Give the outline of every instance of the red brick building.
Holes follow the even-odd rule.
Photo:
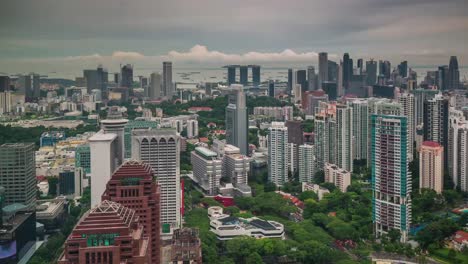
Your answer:
[[[135,210],[140,219],[140,221],[144,227],[144,234],[150,238],[151,263],[160,263],[160,191],[159,186],[154,179],[151,167],[147,164],[135,161],[127,161],[116,170],[107,184],[106,190],[101,199],[107,200],[122,204],[122,205]]]
[[[136,264],[150,264],[150,257],[149,238],[144,235],[144,228],[138,216],[134,210],[125,207],[120,204],[109,201],[103,201],[97,206],[85,213],[65,242],[65,247],[64,252],[59,259],[58,264],[117,264],[121,263]]]

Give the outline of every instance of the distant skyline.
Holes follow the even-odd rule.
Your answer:
[[[317,63],[317,53],[323,51],[329,52],[331,60],[339,61],[345,51],[353,58],[389,59],[394,67],[400,60],[408,60],[410,65],[448,65],[450,55],[457,55],[460,65],[467,65],[468,53],[466,46],[468,42],[468,3],[464,0],[352,0],[342,1],[294,0],[290,1],[272,0],[235,1],[209,0],[187,1],[180,0],[166,1],[142,0],[131,1],[115,0],[86,0],[74,1],[52,0],[3,0],[0,9],[0,72],[15,73],[34,71],[43,73],[54,72],[75,72],[85,68],[94,68],[99,64],[115,69],[120,64],[132,63],[141,68],[161,68],[162,60],[174,61],[174,67],[191,67],[195,66],[216,67],[231,63],[257,63],[264,66],[297,67]]]

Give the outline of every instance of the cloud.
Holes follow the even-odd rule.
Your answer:
[[[138,52],[133,52],[119,51],[115,51],[114,53],[113,51],[112,57],[116,58],[131,59],[141,59],[146,57],[142,54]]]
[[[308,52],[298,53],[290,49],[286,49],[280,52],[264,52],[252,51],[240,54],[232,54],[220,52],[215,50],[211,51],[206,46],[200,45],[196,45],[187,51],[188,52],[171,51],[166,55],[161,58],[168,60],[187,62],[210,63],[273,63],[296,62],[316,62],[318,58],[318,52]],[[335,58],[338,56],[331,54],[333,55],[329,55],[330,58]]]

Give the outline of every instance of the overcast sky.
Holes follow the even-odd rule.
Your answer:
[[[175,65],[186,66],[194,65],[211,66],[229,63],[259,63],[263,65],[299,65],[316,64],[316,52],[327,51],[335,61],[346,51],[353,57],[388,59],[395,63],[407,58],[411,65],[429,65],[448,64],[449,55],[458,55],[460,65],[465,65],[468,58],[468,0],[169,0],[165,1],[153,0],[2,0],[0,11],[0,71],[9,73],[35,71],[41,72],[67,70],[71,71],[88,67],[95,67],[99,62],[109,67],[128,62],[145,67],[160,68],[160,62],[165,59],[174,61]]]

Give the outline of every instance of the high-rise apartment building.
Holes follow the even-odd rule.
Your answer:
[[[435,191],[440,194],[442,193],[444,181],[443,178],[444,171],[443,166],[443,155],[444,149],[439,143],[430,141],[424,141],[421,146],[419,153],[419,188],[424,188],[431,189]]]
[[[231,93],[229,96],[229,103],[226,109],[226,139],[227,143],[235,146],[240,148],[241,154],[247,155],[249,151],[248,150],[248,116],[246,104],[246,100],[242,85],[231,85]]]
[[[410,92],[414,95],[415,99],[415,125],[418,126],[423,124],[424,108],[424,102],[435,97],[435,95],[439,92],[438,90],[434,90],[418,88],[419,89],[414,89]]]
[[[415,119],[415,98],[413,94],[407,93],[402,93],[401,95],[400,93],[398,100],[402,107],[402,111],[400,115],[405,116],[407,117],[408,139],[408,156],[410,161],[414,160],[413,159],[414,148],[413,146],[415,139],[415,126],[416,128]]]
[[[0,186],[5,187],[4,199],[3,204],[4,206],[16,203],[22,204],[28,207],[29,209],[34,210],[36,205],[36,187],[35,160],[35,145],[32,143],[6,143],[0,146]]]
[[[448,149],[448,140],[449,118],[449,100],[441,94],[438,94],[433,98],[424,102],[424,112],[423,116],[424,132],[424,141],[433,141],[438,143],[442,145],[444,149]],[[448,166],[448,157],[447,152],[444,152],[444,166]]]
[[[449,119],[449,136],[447,152],[448,152],[448,171],[449,175],[453,181],[455,187],[459,187],[463,191],[468,191],[468,122],[463,112],[463,111],[450,108]]]
[[[135,216],[139,217],[139,222],[144,226],[143,231],[145,236],[149,238],[150,242],[148,246],[151,256],[151,263],[160,263],[160,250],[161,246],[160,237],[160,188],[155,180],[154,182],[152,168],[147,164],[136,161],[127,161],[116,170],[107,184],[106,189],[102,196],[102,201],[112,201],[135,211]]]
[[[316,171],[317,166],[315,162],[315,154],[314,145],[309,145],[305,144],[299,146],[299,181],[302,182],[311,183],[313,182]]]
[[[371,131],[372,178],[373,203],[372,211],[375,237],[379,237],[393,229],[400,231],[401,235],[401,241],[407,241],[411,222],[411,174],[409,169],[408,146],[408,139],[407,118],[402,116],[384,115],[377,115],[373,114],[371,118],[372,132]]]
[[[351,186],[351,174],[350,172],[346,170],[341,168],[334,164],[326,163],[324,167],[324,178],[325,182],[333,183],[341,192],[347,192],[347,189],[350,184]]]
[[[326,81],[328,81],[328,53],[324,52],[322,52],[318,54],[319,58],[318,61],[319,59],[318,82],[318,88],[321,89],[322,87],[322,83]]]
[[[338,104],[336,106],[336,131],[335,129],[336,137],[336,165],[342,169],[349,171],[353,170],[353,157],[352,135],[353,113],[352,108],[346,105]]]
[[[315,72],[315,67],[313,66],[308,66],[307,71],[307,75],[308,89],[306,90],[310,91],[314,91],[318,89],[317,84],[317,76]]]
[[[161,188],[161,222],[164,231],[169,227],[176,228],[180,226],[181,220],[181,199],[180,176],[180,170],[179,166],[180,158],[180,154],[179,149],[180,139],[177,133],[174,129],[152,129],[150,130],[134,130],[132,134],[132,158],[149,164],[152,167],[154,175],[159,183]]]
[[[65,242],[64,247],[64,251],[58,260],[58,264],[86,264],[119,263],[146,264],[159,262],[151,262],[151,245],[148,237],[144,235],[144,226],[136,211],[128,208],[118,203],[107,201],[103,201],[91,209],[82,216]]]
[[[273,122],[269,129],[268,146],[268,171],[269,181],[272,182],[278,186],[282,186],[288,179],[288,129],[283,122]]]
[[[172,74],[172,62],[166,62],[163,62],[163,68],[162,85],[163,93],[166,98],[171,99],[172,99],[173,96],[175,92],[173,87]]]
[[[348,101],[348,105],[352,108],[352,137],[353,155],[353,159],[360,160],[367,159],[368,153],[369,129],[369,110],[368,101],[365,99],[353,99]]]

